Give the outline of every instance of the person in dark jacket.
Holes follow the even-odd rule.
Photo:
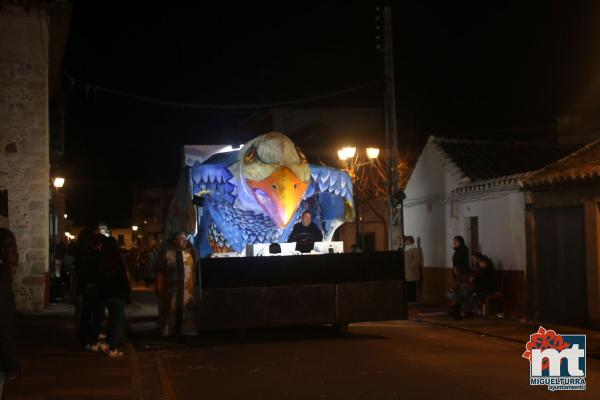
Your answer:
[[[471,273],[475,271],[479,268],[479,262],[483,257],[482,253],[478,252],[473,252],[471,255],[470,273]]]
[[[297,242],[297,249],[303,252],[312,250],[314,242],[319,242],[323,240],[323,236],[321,230],[312,221],[312,214],[308,211],[303,211],[300,223],[295,224],[288,238],[288,242]]]
[[[493,262],[489,257],[482,255],[478,263],[478,268],[474,270],[469,278],[469,282],[470,292],[462,299],[461,314],[463,316],[480,313],[484,299],[498,289],[496,271],[494,267]]]
[[[4,228],[0,228],[0,400],[2,397],[5,378],[14,379],[20,374],[19,362],[17,354],[16,337],[16,311],[14,295],[12,284],[12,276],[18,264],[18,253],[16,244],[16,240],[12,232]]]
[[[454,253],[452,257],[453,275],[456,282],[457,289],[462,284],[468,282],[470,268],[469,267],[470,264],[469,259],[469,250],[465,243],[463,236],[455,236],[453,239],[453,245]]]
[[[102,245],[103,237],[97,230],[97,228],[87,228],[87,231],[81,233],[79,237],[75,263],[79,292],[81,296],[81,307],[80,314],[79,335],[81,343],[87,350],[98,351],[99,337],[101,324],[104,318],[104,307],[102,305],[98,286],[100,277],[100,252]]]
[[[106,342],[101,342],[98,347],[110,357],[120,357],[124,355],[118,348],[122,333],[125,320],[125,308],[130,299],[131,289],[124,262],[121,257],[120,247],[117,241],[114,237],[103,238],[103,244],[100,253],[98,288],[102,304],[108,311],[108,316]]]
[[[470,272],[469,251],[462,236],[454,236],[452,244],[454,251],[452,258],[452,271],[455,282],[453,289],[446,294],[446,297],[449,301],[449,312],[456,319],[461,319],[461,309],[464,298],[470,294],[472,290],[468,283]]]
[[[482,256],[478,263],[478,269],[474,271],[470,280],[473,286],[475,293],[482,297],[485,297],[497,290],[497,280],[496,271],[492,260],[486,256]]]

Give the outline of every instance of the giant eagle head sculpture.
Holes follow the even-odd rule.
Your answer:
[[[244,146],[238,155],[241,171],[240,175],[245,181],[241,184],[245,184],[265,212],[277,226],[284,227],[288,224],[298,208],[305,194],[310,182],[311,175],[309,165],[305,155],[287,136],[277,132],[271,132],[253,139]]]

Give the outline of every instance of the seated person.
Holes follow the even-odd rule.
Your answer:
[[[496,272],[492,261],[489,257],[482,255],[477,264],[477,269],[472,271],[469,277],[468,282],[460,285],[454,296],[454,301],[453,316],[457,319],[474,314],[479,314],[481,310],[481,306],[486,297],[497,290],[497,281]]]
[[[473,272],[473,277],[472,282],[474,295],[479,299],[480,303],[489,295],[496,291],[498,288],[498,283],[496,273],[493,262],[489,257],[483,256],[479,261],[477,270]]]
[[[321,230],[312,221],[312,214],[308,211],[303,211],[300,223],[295,224],[288,238],[288,242],[297,242],[297,250],[304,252],[310,252],[313,248],[315,242],[319,242],[323,240],[323,236]]]
[[[473,254],[472,252],[471,258],[470,273],[472,273],[478,269],[480,260],[484,257],[482,253],[478,252],[474,252]]]

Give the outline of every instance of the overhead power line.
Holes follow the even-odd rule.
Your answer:
[[[72,85],[79,86],[85,88],[87,92],[101,92],[113,95],[132,99],[143,102],[172,107],[184,108],[209,111],[244,112],[311,103],[353,92],[380,83],[379,80],[370,81],[351,87],[318,95],[306,97],[285,101],[264,103],[227,105],[223,104],[216,104],[194,103],[165,100],[136,94],[117,89],[109,88],[93,83],[80,80],[65,72],[65,75]]]

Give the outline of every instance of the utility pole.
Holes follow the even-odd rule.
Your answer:
[[[378,48],[383,52],[384,70],[384,86],[385,140],[385,151],[387,186],[387,217],[388,249],[393,250],[403,247],[403,233],[402,208],[398,184],[399,180],[398,173],[398,149],[395,88],[394,55],[392,17],[392,10],[390,6],[377,8],[377,32]]]

